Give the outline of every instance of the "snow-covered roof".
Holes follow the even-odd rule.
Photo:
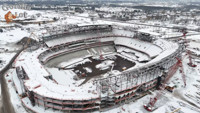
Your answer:
[[[115,40],[115,44],[124,45],[132,48],[133,49],[143,52],[147,54],[151,57],[155,57],[162,52],[162,49],[160,47],[147,42],[141,41],[136,39],[124,38],[118,38]]]
[[[81,86],[76,86],[72,84],[70,86],[62,85],[58,84],[52,80],[48,80],[44,77],[49,76],[49,74],[40,63],[38,58],[37,58],[39,54],[40,54],[46,50],[45,48],[41,48],[31,53],[29,52],[24,52],[20,55],[18,59],[25,59],[23,60],[17,61],[15,65],[18,66],[22,66],[29,77],[29,80],[25,80],[25,87],[26,85],[29,89],[30,90],[40,95],[41,95],[52,98],[69,100],[72,99],[76,100],[77,99],[79,100],[91,98],[96,98],[98,97],[97,93],[88,93],[88,90],[85,89],[94,90],[97,88],[91,83],[93,82],[88,82],[85,84]],[[72,79],[67,77],[65,82],[70,81],[70,79]],[[80,96],[75,96],[78,95]]]

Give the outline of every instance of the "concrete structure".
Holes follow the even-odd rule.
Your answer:
[[[132,33],[124,35],[124,34],[119,35],[120,33],[114,30],[108,25],[99,25],[95,26],[74,27],[79,28],[74,31],[78,34],[80,29],[84,29],[79,32],[89,32],[94,31],[94,29],[98,31],[103,30],[108,30],[114,32],[112,35],[107,35],[99,37],[86,37],[82,39],[77,38],[75,41],[67,42],[61,42],[63,43],[52,47],[41,48],[35,51],[30,54],[25,53],[20,56],[19,59],[23,59],[25,60],[16,64],[18,77],[23,81],[22,86],[25,91],[20,93],[28,95],[24,99],[23,97],[22,101],[25,106],[29,108],[29,106],[25,103],[28,101],[32,103],[32,106],[42,106],[45,110],[51,108],[56,110],[69,111],[75,111],[82,112],[98,110],[115,106],[128,101],[133,101],[147,94],[148,90],[157,88],[165,78],[165,74],[162,74],[166,71],[176,63],[176,57],[181,57],[182,47],[175,43],[170,42],[163,40],[156,40],[152,42],[146,42],[136,39],[132,37]],[[42,66],[50,60],[61,55],[94,47],[103,46],[105,45],[124,46],[130,48],[134,50],[145,54],[149,56],[151,60],[144,65],[139,67],[135,67],[125,71],[118,75],[111,75],[107,77],[104,77],[93,80],[93,83],[87,85],[92,86],[92,94],[78,87],[74,89],[69,89],[72,87],[59,85],[52,77],[52,75]],[[58,34],[51,36],[43,38],[49,40],[53,37],[59,37],[64,34]],[[27,59],[26,55],[30,55],[32,59]],[[69,46],[77,44],[71,48]],[[79,97],[75,95],[80,94]],[[98,45],[100,41],[101,45]]]

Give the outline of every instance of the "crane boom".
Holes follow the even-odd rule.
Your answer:
[[[186,50],[187,56],[188,54],[189,61],[188,65],[191,67],[195,67],[198,66],[194,64],[192,60],[191,53],[191,51],[190,50]],[[186,45],[186,49],[188,45],[188,42],[186,38],[186,36],[187,32],[185,31],[183,31],[183,37],[185,41]]]
[[[155,110],[153,109],[155,104],[160,97],[161,97],[163,92],[165,88],[165,85],[176,72],[180,66],[181,68],[182,66],[182,68],[179,69],[182,70],[182,73],[185,73],[183,72],[182,62],[179,58],[176,58],[177,60],[176,64],[173,65],[168,72],[166,77],[163,83],[160,87],[160,90],[157,94],[156,92],[156,96],[154,98],[150,98],[150,102],[146,105],[144,105],[144,107],[147,111],[151,111]],[[182,75],[183,78],[185,78],[185,75]],[[186,84],[186,82],[184,81],[185,86]]]
[[[37,38],[33,38],[32,36],[38,37],[32,32],[28,38],[27,42],[26,43],[25,47],[26,49],[29,45],[31,41],[31,37],[37,41]]]

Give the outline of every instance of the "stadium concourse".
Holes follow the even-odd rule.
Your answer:
[[[86,25],[84,26],[73,26],[69,29],[62,29],[62,31],[57,31],[56,34],[50,34],[44,37],[43,36],[44,45],[31,52],[28,49],[23,51],[18,57],[14,65],[17,68],[13,75],[14,84],[19,95],[23,96],[22,101],[25,107],[32,111],[37,112],[44,111],[53,112],[53,110],[64,111],[69,111],[86,112],[104,109],[116,106],[122,103],[135,100],[147,94],[149,90],[152,90],[159,87],[166,75],[163,73],[176,63],[176,58],[181,56],[182,46],[172,42],[167,41],[163,39],[156,39],[149,35],[144,34],[142,35],[136,35],[136,33],[124,29],[120,29],[116,26],[106,25]]]

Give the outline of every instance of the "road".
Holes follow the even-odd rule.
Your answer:
[[[19,50],[16,54],[10,61],[4,69],[0,71],[0,75],[1,91],[1,101],[2,105],[0,111],[0,113],[15,113],[15,111],[11,103],[10,98],[10,97],[7,84],[5,79],[4,76],[7,71],[12,67],[12,63],[14,62],[17,57],[24,49],[23,48]]]
[[[1,107],[2,107],[0,112],[3,113],[15,113],[15,111],[10,100],[10,96],[7,86],[6,81],[4,77],[2,77],[1,80],[1,84],[2,96],[2,100],[1,100],[3,104]]]

